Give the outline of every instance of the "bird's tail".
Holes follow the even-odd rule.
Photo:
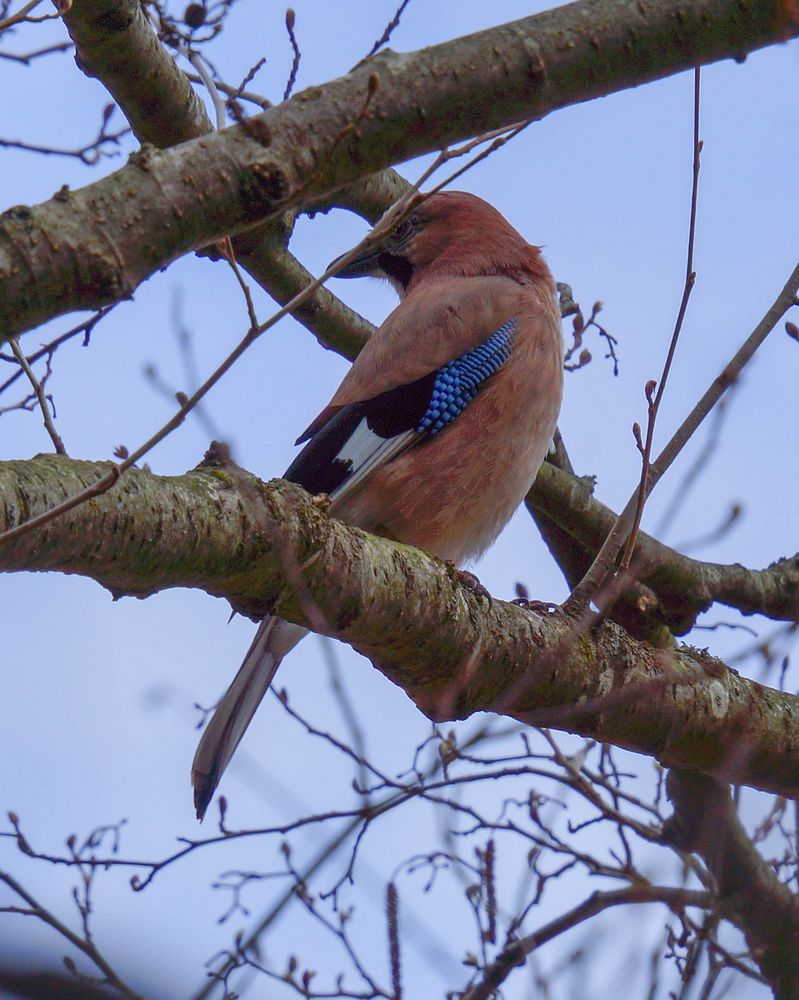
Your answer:
[[[192,765],[192,782],[194,789],[194,802],[198,818],[202,820],[208,805],[226,768],[268,688],[283,658],[307,633],[306,629],[270,615],[262,622],[237,674],[216,709],[199,742]]]

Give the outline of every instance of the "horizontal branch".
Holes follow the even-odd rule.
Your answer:
[[[130,295],[144,279],[184,253],[302,205],[387,166],[518,120],[539,118],[556,109],[669,75],[694,65],[745,54],[799,33],[799,16],[794,5],[774,0],[747,5],[725,0],[580,0],[572,4],[409,55],[383,51],[342,79],[301,92],[287,102],[221,132],[203,136],[166,151],[147,148],[135,153],[121,170],[76,192],[62,191],[41,206],[12,208],[0,218],[0,339],[24,331],[53,316],[75,309],[94,309]]]
[[[679,635],[689,631],[699,614],[716,602],[735,608],[745,614],[762,614],[776,620],[795,621],[799,618],[799,554],[776,561],[766,569],[754,570],[738,564],[720,564],[693,559],[641,532],[634,553],[636,579],[648,586],[657,597],[657,614],[661,621]],[[542,514],[565,531],[584,553],[589,564],[616,522],[617,515],[593,496],[593,485],[590,479],[573,477],[547,462],[543,468],[527,498],[527,504],[534,516]]]
[[[328,517],[303,491],[281,480],[266,484],[234,466],[203,465],[181,477],[160,477],[133,469],[106,494],[0,547],[0,572],[30,569],[85,574],[115,593],[145,596],[169,587],[195,587],[230,600],[236,609],[255,617],[272,610],[299,624],[326,622],[325,631],[353,645],[433,718],[463,718],[478,710],[497,710],[530,724],[544,724],[656,757],[665,765],[706,772],[721,779],[799,798],[799,698],[747,680],[705,652],[686,647],[658,651],[607,622],[589,635],[575,635],[572,621],[561,615],[540,615],[497,600],[488,606],[461,585],[451,567],[421,551],[372,536]],[[0,463],[0,530],[17,525],[101,477],[108,464],[76,461],[62,456],[40,456],[29,461]]]

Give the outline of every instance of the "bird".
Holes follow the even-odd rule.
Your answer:
[[[444,190],[425,197],[408,215],[338,270],[337,278],[371,276],[389,280],[401,300],[357,356],[331,400],[296,442],[305,446],[283,476],[314,495],[327,494],[330,515],[378,535],[416,546],[459,567],[476,558],[494,541],[531,486],[551,444],[561,404],[563,375],[563,339],[555,284],[538,246],[530,245],[493,206],[471,193]],[[201,821],[225,770],[284,657],[308,631],[300,626],[270,615],[263,620],[235,678],[215,710],[199,742],[192,766],[195,808]]]

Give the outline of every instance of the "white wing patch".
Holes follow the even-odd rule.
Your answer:
[[[419,436],[416,431],[406,431],[387,440],[369,429],[367,418],[364,417],[342,447],[335,460],[350,464],[351,471],[346,481],[332,492],[331,499],[338,500],[352,492],[365,478],[386,462],[392,459],[411,445]]]

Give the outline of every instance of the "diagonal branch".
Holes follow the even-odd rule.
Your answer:
[[[676,810],[664,827],[664,840],[681,850],[698,853],[714,876],[724,914],[743,930],[753,957],[774,991],[777,1000],[789,1000],[799,995],[799,899],[778,878],[771,866],[760,856],[738,818],[728,787],[706,776],[673,768],[668,777],[667,790]]]
[[[743,370],[787,311],[799,303],[799,264],[797,264],[777,297],[755,328],[703,394],[673,434],[656,459],[649,467],[646,482],[647,494],[651,491],[669,468],[704,420],[738,378]],[[620,589],[627,586],[631,578],[630,571],[614,568],[616,559],[632,526],[638,504],[639,494],[637,489],[620,514],[586,574],[572,592],[568,600],[570,613],[577,615],[590,614],[587,609],[595,594],[603,599],[594,602],[606,609],[612,605]]]
[[[29,915],[34,916],[53,929],[89,959],[103,975],[102,985],[106,983],[115,988],[121,996],[131,1000],[143,1000],[140,994],[132,990],[117,974],[98,950],[88,935],[82,937],[74,932],[51,912],[43,906],[8,872],[0,871],[0,883],[3,884],[26,904],[27,909],[17,911]]]
[[[526,958],[544,944],[581,923],[612,907],[623,905],[661,902],[674,912],[681,913],[688,907],[707,908],[713,901],[712,893],[675,887],[652,885],[648,881],[622,889],[594,893],[571,910],[535,932],[508,944],[486,970],[480,980],[462,994],[462,1000],[489,1000],[497,995],[496,991],[515,969],[524,964]]]
[[[97,78],[116,100],[140,142],[164,149],[212,132],[213,126],[188,77],[175,62],[154,31],[138,0],[85,0],[66,9],[62,17],[76,48],[78,65],[89,76]],[[314,279],[287,248],[292,226],[288,216],[254,228],[234,242],[236,257],[258,283],[283,306]],[[371,333],[372,325],[323,287],[293,313],[323,344],[352,359]],[[386,171],[387,176],[381,186],[382,205],[379,211],[368,211],[366,217],[373,223],[408,185],[392,171]],[[357,190],[351,193],[356,212],[366,200]],[[348,204],[347,192],[341,192],[340,204]],[[372,190],[378,186],[375,180],[367,179]]]
[[[665,625],[677,634],[684,634],[692,628],[698,615],[716,602],[735,608],[745,614],[763,614],[775,620],[794,621],[799,617],[799,554],[777,561],[764,570],[753,570],[738,564],[719,564],[692,559],[642,532],[638,534],[634,557],[637,579],[652,590],[651,607],[647,608],[640,591],[630,596],[625,627],[637,620],[637,628],[644,632],[644,623]],[[562,530],[567,540],[559,547],[557,557],[569,583],[579,579],[617,520],[616,514],[594,497],[590,478],[578,478],[546,462],[525,502],[536,520],[542,517]],[[634,619],[630,606],[636,603],[639,614]],[[573,562],[562,562],[565,552]]]

